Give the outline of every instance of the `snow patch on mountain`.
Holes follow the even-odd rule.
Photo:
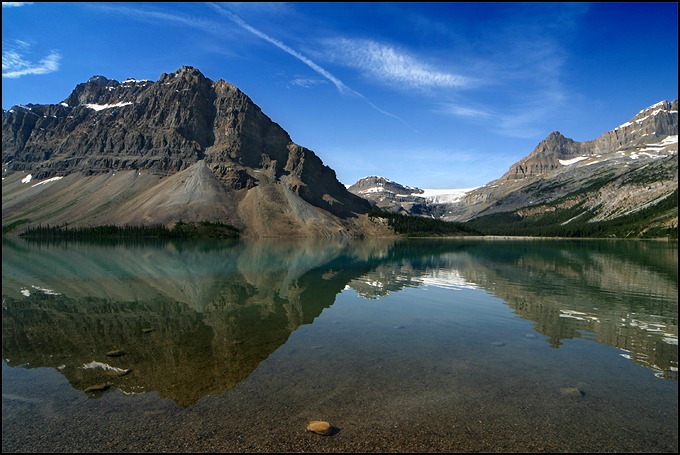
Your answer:
[[[584,156],[580,156],[575,158],[567,160],[558,160],[562,165],[566,166],[577,163],[577,162],[588,159],[589,157]]]
[[[463,199],[466,194],[477,188],[476,186],[471,188],[457,189],[424,189],[423,192],[418,196],[425,198],[428,203],[436,204],[451,203],[457,202]]]
[[[673,113],[677,113],[677,110],[665,110],[664,106],[666,102],[664,100],[653,105],[648,108],[642,110],[638,113],[636,117],[647,112],[651,111],[649,114],[643,117],[626,122],[620,125],[613,130],[615,131],[624,128],[628,127],[635,124],[640,124],[650,117],[657,115],[662,112]]]
[[[85,104],[84,106],[88,108],[92,109],[96,111],[100,111],[105,109],[121,107],[122,107],[133,104],[130,102],[118,102],[120,103],[110,104],[101,105],[99,104]]]

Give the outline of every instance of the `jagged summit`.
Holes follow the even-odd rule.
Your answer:
[[[677,135],[677,100],[671,101],[662,101],[642,110],[629,121],[591,141],[583,142],[577,142],[566,137],[557,130],[551,133],[525,158],[513,165],[500,180],[507,180],[533,178],[558,169],[564,165],[561,161],[566,161],[579,157],[588,157],[619,152],[623,149],[659,142],[669,136]]]
[[[112,81],[105,77],[100,75],[98,75],[90,78],[87,82],[89,84],[97,85],[101,86],[105,86],[112,82],[118,83],[116,81]]]
[[[311,232],[332,235],[354,229],[350,235],[361,235],[360,229],[344,221],[370,210],[370,203],[350,193],[337,179],[334,171],[328,167],[310,150],[293,143],[288,133],[266,115],[247,95],[225,80],[211,81],[194,67],[184,66],[172,73],[163,73],[157,82],[128,79],[122,83],[102,76],[95,76],[77,86],[62,103],[50,105],[37,105],[3,112],[3,177],[31,174],[33,181],[65,177],[51,187],[65,185],[67,178],[103,176],[112,177],[122,172],[151,176],[158,185],[153,196],[144,196],[151,179],[124,201],[117,196],[101,194],[92,204],[92,213],[43,213],[35,219],[85,224],[101,224],[103,220],[113,224],[171,223],[180,219],[188,221],[211,214],[199,201],[222,201],[211,213],[217,220],[250,230],[256,235],[279,235],[306,236]],[[22,211],[5,198],[5,178],[3,184],[3,224]],[[120,212],[99,208],[107,204],[120,207]],[[206,179],[214,182],[209,185],[186,186]],[[191,191],[206,191],[205,196],[184,194]]]

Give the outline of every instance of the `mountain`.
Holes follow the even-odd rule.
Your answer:
[[[503,176],[481,187],[463,191],[463,197],[452,201],[427,200],[421,190],[410,193],[408,207],[395,194],[385,197],[388,187],[371,177],[352,185],[349,190],[372,200],[383,208],[430,216],[447,221],[469,222],[473,227],[487,233],[522,235],[596,235],[598,229],[615,236],[677,236],[678,220],[677,200],[678,178],[678,100],[660,102],[642,110],[629,121],[591,141],[577,142],[556,131],[550,134],[528,155],[511,166]],[[408,188],[393,182],[388,188]]]
[[[463,189],[422,189],[403,185],[380,176],[369,176],[359,180],[348,188],[349,191],[372,202],[378,207],[391,212],[413,215],[420,215],[436,217],[440,217],[439,205],[456,203],[463,198],[465,194],[473,190],[475,188]]]
[[[234,225],[246,236],[364,236],[382,228],[368,221],[369,202],[349,192],[314,152],[293,142],[287,132],[268,117],[239,89],[223,80],[213,82],[194,68],[186,66],[170,74],[162,74],[158,82],[130,79],[120,82],[97,75],[78,85],[64,101],[58,104],[17,106],[3,112],[2,123],[3,182],[2,186],[3,226],[22,223],[78,226],[111,225],[172,225],[176,222],[210,221]]]
[[[379,176],[370,176],[359,180],[348,188],[349,191],[372,202],[376,205],[381,208],[400,213],[411,214],[424,214],[427,210],[424,198],[420,196],[424,190],[403,185]]]
[[[468,194],[461,204],[465,208],[457,215],[448,215],[448,219],[470,219],[484,214],[514,211],[531,206],[539,206],[561,198],[572,200],[568,195],[578,192],[583,200],[585,188],[595,185],[600,187],[587,192],[589,196],[588,208],[593,209],[597,219],[609,219],[672,193],[677,187],[677,139],[678,133],[677,100],[670,102],[664,101],[642,110],[631,120],[591,141],[579,142],[565,137],[557,131],[550,134],[525,158],[512,165],[502,177]],[[640,201],[623,201],[634,196]],[[594,200],[595,194],[599,194],[601,198]]]

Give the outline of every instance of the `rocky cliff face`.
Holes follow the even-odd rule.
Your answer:
[[[376,176],[369,176],[359,180],[354,184],[348,187],[349,191],[370,201],[381,209],[392,212],[411,215],[417,215],[440,218],[443,210],[449,205],[462,199],[465,195],[475,188],[446,190],[432,189],[422,189],[403,185],[385,178]]]
[[[359,180],[348,188],[349,191],[372,202],[378,207],[389,211],[406,214],[424,214],[428,209],[425,198],[423,196],[424,191],[422,189],[406,186],[379,176],[369,176]]]
[[[289,135],[236,87],[222,80],[213,82],[193,67],[183,67],[174,73],[162,75],[157,82],[130,79],[120,82],[98,75],[77,86],[60,104],[16,106],[3,113],[2,157],[3,161],[3,226],[23,218],[35,223],[68,223],[74,225],[119,224],[171,224],[177,221],[218,221],[233,224],[253,236],[364,235],[361,215],[371,207],[367,201],[348,192],[335,175],[312,151],[293,143]],[[35,190],[35,183],[45,183]]]
[[[565,137],[561,133],[556,131],[552,133],[545,139],[525,158],[514,164],[501,180],[523,179],[540,176],[564,166],[562,162],[578,157],[592,157],[645,146],[662,141],[669,136],[677,136],[678,130],[677,116],[678,100],[671,102],[663,101],[641,111],[631,120],[591,141],[585,142],[577,142]]]
[[[448,205],[442,218],[451,221],[465,221],[491,214],[512,213],[524,218],[532,216],[571,211],[577,206],[582,210],[571,219],[559,220],[564,224],[574,221],[600,221],[609,220],[653,206],[676,192],[678,185],[678,166],[677,162],[678,142],[678,100],[661,102],[642,110],[631,120],[591,141],[583,142],[574,141],[554,131],[526,157],[513,165],[502,177],[468,193],[460,202]],[[677,227],[677,210],[658,222],[668,227]]]

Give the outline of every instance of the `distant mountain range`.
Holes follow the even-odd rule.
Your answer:
[[[434,199],[421,189],[409,187],[381,177],[367,177],[350,186],[349,190],[374,202],[377,206],[389,211],[428,216],[448,221],[468,222],[487,233],[532,234],[548,233],[577,235],[591,231],[596,222],[610,227],[617,225],[616,236],[677,236],[678,219],[677,206],[678,172],[678,100],[660,102],[641,111],[631,120],[591,141],[577,142],[554,131],[526,157],[511,166],[503,176],[481,187],[467,190],[441,190],[442,194],[450,193],[449,199],[441,195]]]
[[[182,67],[174,73],[162,74],[158,82],[130,79],[120,82],[98,75],[78,85],[61,104],[16,106],[2,113],[2,231],[20,232],[35,225],[64,225],[75,227],[110,225],[144,226],[207,221],[233,225],[246,237],[364,237],[393,235],[387,224],[373,217],[375,206],[394,212],[467,223],[485,233],[548,235],[588,235],[596,224],[616,222],[624,227],[615,236],[677,236],[678,137],[677,100],[653,104],[619,127],[589,142],[576,142],[555,131],[500,178],[481,187],[447,192],[412,188],[381,177],[367,177],[346,188],[314,152],[292,142],[289,135],[236,87],[222,80],[213,82],[193,67]]]
[[[348,188],[350,192],[367,199],[374,203],[378,207],[393,212],[411,215],[440,216],[438,206],[457,203],[464,198],[466,194],[477,188],[459,189],[422,189],[403,185],[381,176],[369,176],[359,180]]]

